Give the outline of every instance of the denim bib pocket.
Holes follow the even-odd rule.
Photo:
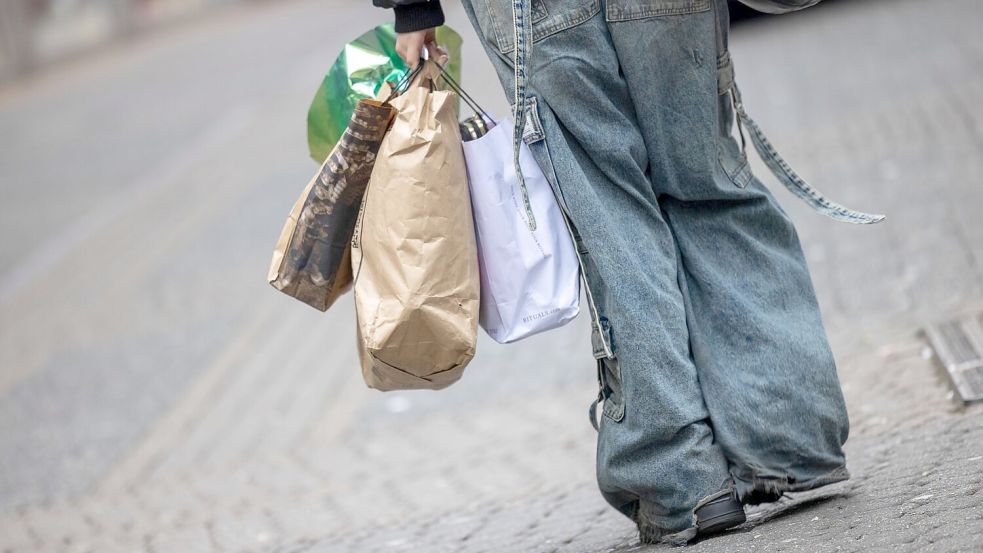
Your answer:
[[[711,7],[712,0],[608,0],[606,6],[606,20],[612,22],[627,21],[657,17],[683,15],[709,11]]]

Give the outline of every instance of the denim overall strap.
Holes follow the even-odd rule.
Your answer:
[[[740,137],[742,154],[746,154],[747,149],[744,128],[748,129],[751,140],[761,159],[778,180],[793,194],[804,201],[816,211],[836,220],[859,224],[868,224],[880,222],[884,219],[884,215],[864,213],[850,209],[831,201],[799,176],[776,150],[759,126],[748,114],[741,97],[735,78],[733,59],[730,55],[727,41],[729,21],[728,12],[725,0],[714,0],[716,45],[718,56],[717,71],[718,95],[729,94],[736,116],[736,123]]]
[[[879,222],[885,219],[885,215],[865,213],[847,208],[830,200],[799,176],[776,150],[758,125],[748,114],[743,104],[736,82],[731,81],[730,94],[736,114],[743,149],[745,149],[743,127],[747,127],[752,142],[762,160],[778,180],[793,194],[804,201],[817,212],[839,221],[857,224],[870,224]]]
[[[520,165],[519,156],[520,148],[525,128],[526,91],[526,62],[531,49],[532,39],[531,6],[527,0],[513,0],[512,8],[515,45],[513,53],[514,81],[513,116],[514,120],[513,143],[513,163],[522,198],[527,220],[527,225],[530,231],[536,231],[536,221],[532,210],[528,191]]]

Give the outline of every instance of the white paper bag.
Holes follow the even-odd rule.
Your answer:
[[[513,342],[566,324],[578,315],[580,295],[579,263],[567,226],[549,183],[525,143],[521,143],[520,162],[537,226],[535,232],[528,229],[522,197],[513,166],[512,139],[513,126],[509,120],[500,120],[497,125],[480,138],[463,143],[469,181],[477,239],[481,285],[479,323],[494,340],[501,343]]]

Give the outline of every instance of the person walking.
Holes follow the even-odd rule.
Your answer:
[[[513,105],[517,140],[525,140],[550,182],[571,225],[580,258],[592,320],[592,346],[598,369],[599,395],[590,412],[597,431],[597,481],[606,501],[637,524],[641,542],[682,544],[744,523],[744,505],[775,501],[787,492],[808,490],[849,479],[843,449],[850,423],[808,269],[794,225],[767,188],[749,171],[747,137],[779,181],[817,210],[833,218],[852,223],[875,223],[884,217],[854,211],[830,201],[804,181],[784,161],[743,106],[728,48],[729,18],[727,0],[461,0]],[[412,67],[424,48],[439,56],[434,29],[445,21],[439,0],[372,0],[377,6],[394,8],[398,53]],[[778,14],[811,6],[820,0],[741,0],[753,8]]]

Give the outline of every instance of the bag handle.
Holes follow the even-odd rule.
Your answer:
[[[421,61],[417,66],[410,71],[404,74],[398,82],[394,86],[389,96],[384,100],[383,104],[387,105],[396,97],[406,91],[415,79],[421,72],[423,67],[422,58]]]
[[[475,113],[490,121],[493,125],[497,123],[461,86],[450,74],[444,66],[432,60],[430,60],[441,71],[441,76],[450,89],[458,94]],[[412,83],[421,72],[427,60],[421,57],[420,61],[415,68],[404,74],[400,80],[395,84],[390,94],[382,104],[387,104],[396,97],[406,91]],[[431,91],[433,91],[433,84],[431,83]]]
[[[492,117],[484,110],[480,106],[460,85],[441,64],[434,62],[441,72],[441,76],[449,87],[461,97],[465,102],[474,112],[474,113],[483,117],[495,125],[496,123]]]

